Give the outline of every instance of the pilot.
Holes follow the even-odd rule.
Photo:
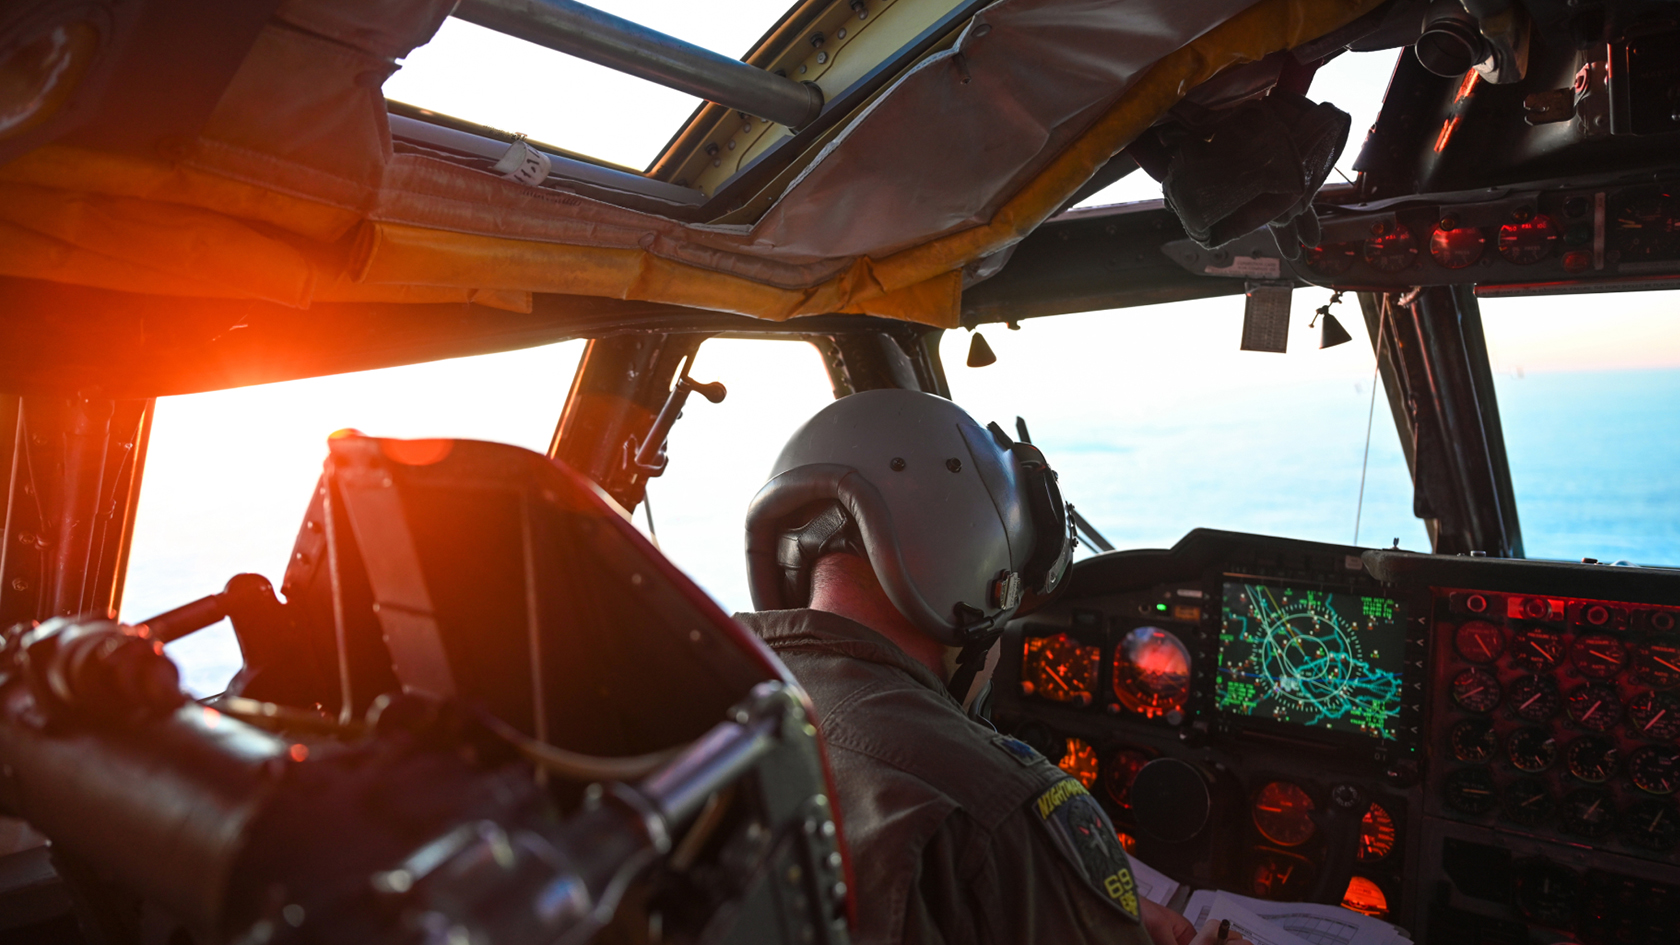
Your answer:
[[[1051,596],[1069,568],[1073,539],[1054,476],[1036,447],[1014,442],[995,424],[983,428],[952,401],[925,393],[895,389],[858,392],[825,407],[793,434],[749,510],[747,524],[749,580],[757,612],[736,615],[781,657],[811,696],[823,729],[857,887],[859,940],[868,943],[1116,943],[1123,945],[1201,945],[1216,941],[1215,923],[1197,933],[1185,919],[1143,898],[1110,819],[1083,786],[1033,749],[964,711],[963,699],[1005,621]]]

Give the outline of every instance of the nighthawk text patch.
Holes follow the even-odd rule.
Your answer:
[[[1139,918],[1139,896],[1129,860],[1120,844],[1113,824],[1097,802],[1077,779],[1067,778],[1055,783],[1032,802],[1034,811],[1049,830],[1056,844],[1082,877],[1099,893],[1135,920]]]

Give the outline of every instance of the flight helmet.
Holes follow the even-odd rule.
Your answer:
[[[792,435],[749,509],[746,530],[749,579],[755,607],[762,610],[802,607],[809,604],[811,568],[822,554],[846,550],[866,557],[890,601],[911,623],[946,645],[967,646],[990,638],[1024,605],[1055,592],[1067,572],[1074,543],[1069,518],[1053,472],[1035,446],[1014,442],[994,423],[984,428],[951,400],[918,391],[883,389],[851,393],[818,412]]]

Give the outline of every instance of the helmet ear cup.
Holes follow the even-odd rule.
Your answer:
[[[1041,597],[1050,595],[1058,588],[1071,562],[1074,538],[1067,506],[1061,495],[1055,471],[1049,467],[1041,451],[1031,444],[1021,442],[1012,445],[1011,450],[1016,460],[1033,527],[1033,550],[1021,572],[1028,593]]]

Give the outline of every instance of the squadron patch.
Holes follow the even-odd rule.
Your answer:
[[[1032,801],[1032,807],[1050,832],[1058,847],[1090,885],[1134,920],[1139,919],[1139,904],[1136,883],[1129,860],[1119,842],[1114,826],[1100,806],[1079,781],[1070,777],[1057,782]]]

